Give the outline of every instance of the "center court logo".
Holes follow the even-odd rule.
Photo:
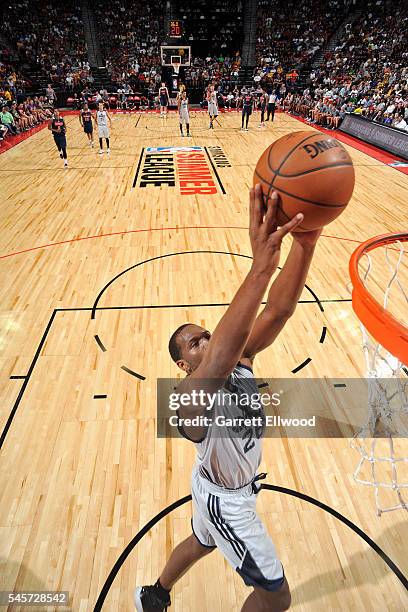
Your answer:
[[[176,147],[147,147],[140,175],[139,188],[160,187],[164,186],[173,187],[179,186],[180,195],[212,195],[218,193],[217,180],[221,188],[221,192],[225,193],[209,151],[201,146],[180,146]],[[218,166],[219,157],[214,160]],[[135,176],[135,185],[138,180]],[[211,167],[216,177],[214,178]],[[225,155],[221,152],[226,161]]]

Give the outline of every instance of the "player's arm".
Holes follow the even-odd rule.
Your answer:
[[[95,123],[96,128],[98,125],[98,116],[96,111],[94,115],[93,114],[93,119]]]
[[[285,325],[287,321],[293,314],[305,284],[306,278],[313,256],[316,243],[322,230],[315,231],[294,233],[292,245],[285,263],[281,271],[271,286],[268,295],[266,306],[257,318],[242,355],[243,358],[247,358],[252,362],[257,353],[271,345],[275,340]]]
[[[83,126],[82,112],[82,110],[79,114],[79,121],[82,128]]]
[[[109,122],[110,127],[112,127],[112,123],[111,118],[108,112],[106,112]]]
[[[177,389],[178,393],[206,392],[214,393],[221,388],[225,380],[233,370],[242,355],[253,327],[258,310],[271,278],[279,263],[281,243],[284,236],[302,222],[303,215],[298,215],[281,228],[277,229],[276,218],[278,197],[274,191],[265,215],[261,188],[258,184],[255,191],[250,189],[250,236],[253,255],[253,262],[250,270],[227,310],[215,329],[209,341],[207,349],[198,368],[183,381]],[[203,415],[206,410],[206,405],[190,405],[179,408],[179,417],[191,417]],[[203,428],[192,427],[184,430],[191,439],[198,440],[203,437]]]

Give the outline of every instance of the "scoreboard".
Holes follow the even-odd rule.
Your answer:
[[[169,36],[172,38],[181,38],[182,36],[182,24],[181,20],[173,19],[169,21]]]

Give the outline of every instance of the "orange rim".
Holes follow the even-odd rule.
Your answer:
[[[377,302],[364,285],[359,273],[358,264],[363,255],[376,248],[398,242],[408,242],[408,233],[398,233],[394,234],[385,234],[370,239],[360,245],[352,254],[349,265],[349,271],[353,287],[352,294],[352,305],[355,313],[370,334],[388,351],[396,357],[402,363],[408,366],[408,329],[390,314],[381,304]]]

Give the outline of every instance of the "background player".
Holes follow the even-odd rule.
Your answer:
[[[183,123],[186,123],[187,137],[190,137],[190,133],[189,126],[190,122],[189,115],[189,102],[186,91],[183,91],[178,99],[179,123],[180,128],[181,136],[184,136],[183,129]]]
[[[261,115],[260,118],[260,123],[258,127],[265,127],[265,111],[267,106],[268,100],[268,96],[264,90],[263,89],[259,99],[259,107]]]
[[[213,122],[216,117],[218,117],[219,112],[218,109],[217,93],[213,84],[208,89],[207,93],[208,109],[208,113],[210,118],[209,129],[213,129]]]
[[[89,108],[87,103],[85,103],[83,108],[79,114],[79,120],[82,127],[84,131],[87,135],[90,147],[94,147],[93,133],[93,129],[92,114]]]
[[[68,167],[67,153],[66,149],[67,145],[66,140],[66,125],[63,117],[61,117],[58,109],[55,109],[53,116],[47,128],[53,133],[54,140],[60,154],[60,158],[64,160],[64,167]]]
[[[269,121],[271,115],[272,119],[272,123],[274,121],[274,117],[276,105],[277,96],[276,95],[272,90],[269,94],[268,99],[267,113],[267,117],[266,121]]]
[[[107,150],[107,154],[111,153],[110,152],[110,135],[108,125],[108,120],[111,128],[111,119],[109,113],[105,110],[103,102],[98,103],[98,109],[95,116],[95,122],[98,128],[98,134],[100,147],[99,154],[103,154],[103,137],[106,141]]]
[[[253,107],[255,100],[254,95],[249,91],[242,95],[242,121],[241,130],[248,131],[248,126],[249,118],[252,113]],[[245,123],[245,129],[244,126],[244,121]]]
[[[159,91],[160,116],[163,117],[167,117],[167,110],[170,98],[169,95],[168,90],[164,82],[162,82]]]
[[[261,432],[245,426],[234,436],[228,428],[221,433],[214,425],[180,427],[180,432],[197,445],[197,459],[192,478],[193,515],[192,524],[193,534],[175,548],[155,585],[138,587],[134,593],[137,612],[163,612],[170,604],[170,590],[180,577],[195,563],[217,547],[233,568],[253,590],[242,607],[242,612],[282,612],[290,607],[289,587],[272,541],[256,512],[257,472],[261,459]],[[178,393],[200,392],[205,384],[205,391],[216,394],[228,388],[233,394],[251,396],[259,391],[252,370],[255,355],[273,343],[294,311],[304,286],[320,230],[293,234],[293,242],[284,266],[270,288],[265,309],[256,316],[271,278],[278,266],[282,239],[302,222],[303,215],[299,214],[278,230],[276,220],[279,195],[273,192],[265,215],[261,190],[258,184],[250,193],[250,237],[253,256],[252,267],[213,334],[197,325],[185,324],[175,331],[169,342],[169,350],[174,362],[188,375],[177,388]],[[179,407],[178,417],[192,419],[196,416],[210,415],[214,422],[220,414],[233,418],[244,413],[238,403],[216,401],[210,414],[205,405]]]

